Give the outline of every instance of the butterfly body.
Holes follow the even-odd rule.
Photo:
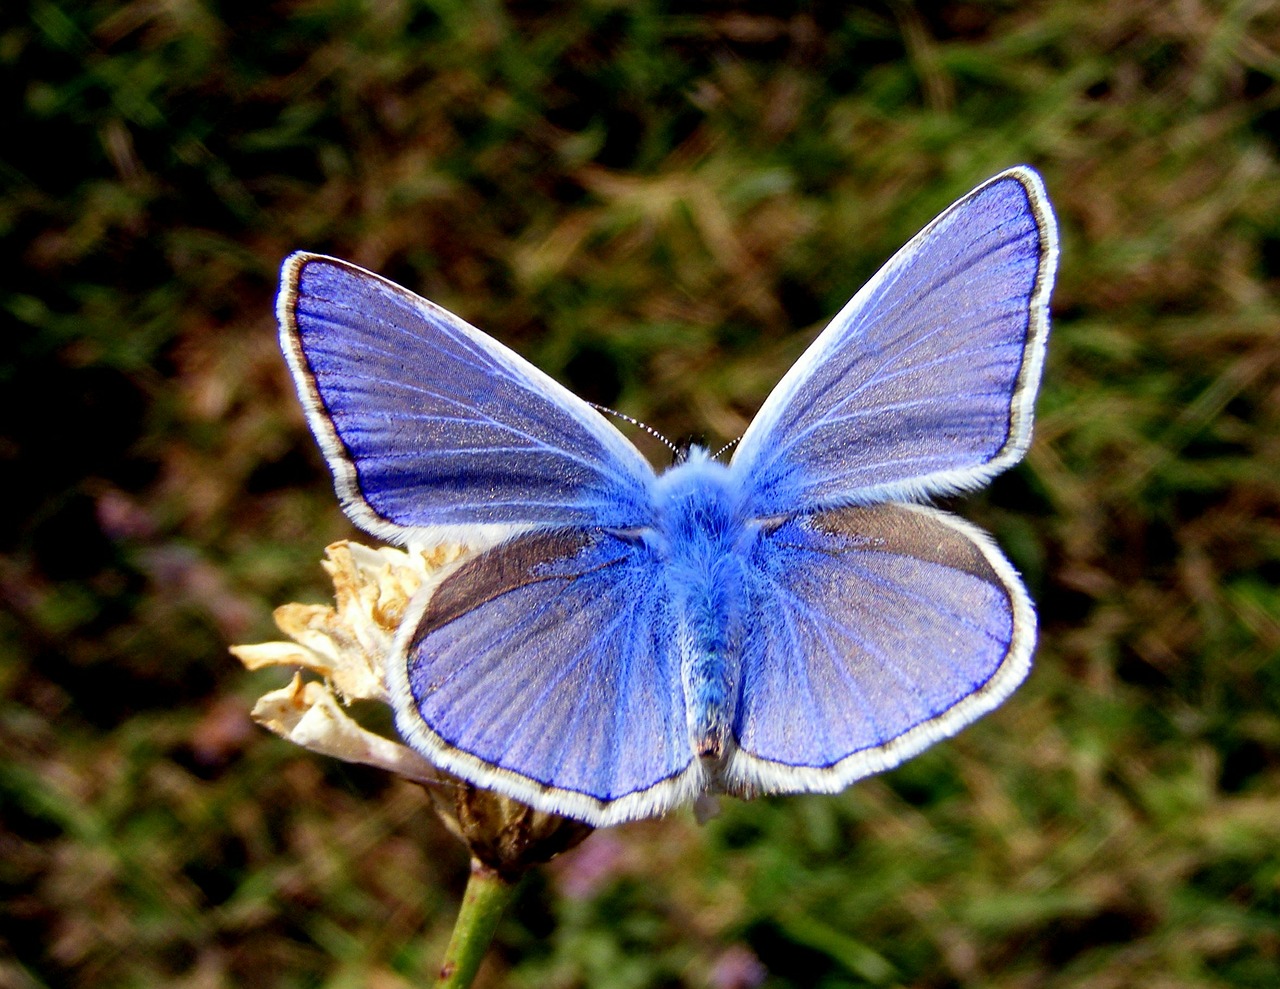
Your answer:
[[[286,260],[278,304],[283,348],[344,506],[357,525],[401,545],[465,542],[477,551],[410,604],[386,665],[399,730],[415,748],[457,775],[548,810],[603,825],[664,812],[704,792],[831,792],[901,761],[992,709],[1026,677],[1035,637],[1035,613],[1016,572],[987,536],[956,517],[919,503],[933,495],[973,489],[1020,459],[1027,447],[1048,329],[1047,304],[1057,259],[1056,228],[1038,175],[1017,167],[979,186],[930,223],[853,298],[778,384],[725,464],[698,447],[660,475],[606,419],[546,375],[446,310],[345,261],[302,253]]]
[[[738,647],[744,610],[742,563],[759,528],[744,513],[744,505],[732,471],[694,446],[686,459],[660,476],[655,489],[656,525],[650,538],[662,561],[666,594],[672,606],[681,658],[681,681],[692,750],[712,767],[726,756],[733,739],[734,689],[739,684]]]

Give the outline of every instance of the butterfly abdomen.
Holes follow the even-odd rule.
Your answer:
[[[726,568],[718,568],[688,588],[677,606],[678,611],[681,675],[690,744],[694,754],[705,761],[720,763],[731,754],[734,714],[733,703],[740,674],[739,652],[737,644],[740,609],[736,599],[740,596],[741,582]]]
[[[662,476],[657,484],[658,520],[656,536],[663,560],[669,600],[675,617],[689,742],[694,754],[704,761],[713,778],[730,754],[733,744],[734,703],[740,678],[739,641],[743,594],[741,571],[744,540],[749,536],[732,476],[725,466],[707,458],[706,452],[695,448],[689,457]]]

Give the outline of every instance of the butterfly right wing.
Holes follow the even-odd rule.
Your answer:
[[[444,309],[375,274],[341,260],[299,252],[285,261],[277,304],[281,341],[310,425],[326,456],[345,510],[360,527],[391,542],[492,544],[523,529],[539,526],[638,526],[650,518],[653,470],[631,443],[593,408],[507,348]]]
[[[1032,405],[1039,382],[1048,330],[1048,300],[1057,262],[1057,228],[1039,177],[1025,166],[998,175],[955,203],[902,248],[831,322],[769,396],[736,449],[731,466],[747,493],[749,514],[757,518],[972,489],[1020,459],[1030,441]]]
[[[678,647],[661,563],[644,544],[600,530],[564,529],[526,533],[466,561],[426,596],[416,600],[405,617],[386,671],[400,733],[433,762],[476,785],[498,791],[536,807],[601,826],[656,814],[692,799],[702,787],[700,768],[692,754],[681,687]]]

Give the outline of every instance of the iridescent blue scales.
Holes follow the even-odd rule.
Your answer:
[[[726,465],[699,450],[660,475],[600,413],[509,350],[438,306],[345,261],[299,252],[285,262],[278,305],[283,348],[346,511],[364,530],[399,545],[465,542],[483,547],[410,604],[386,672],[401,733],[428,759],[471,782],[598,826],[659,814],[709,791],[737,794],[835,790],[902,761],[996,707],[1028,673],[1035,637],[1035,612],[1013,568],[984,533],[923,503],[931,496],[976,488],[1020,459],[1027,448],[1048,330],[1048,300],[1057,261],[1056,225],[1038,175],[1023,166],[1004,172],[960,199],[907,244],[833,320],[767,399]]]

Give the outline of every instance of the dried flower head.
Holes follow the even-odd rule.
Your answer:
[[[291,640],[231,647],[231,652],[250,670],[279,665],[299,670],[288,685],[261,696],[251,713],[257,722],[277,734],[316,753],[387,770],[427,787],[434,806],[452,832],[467,844],[475,859],[510,877],[579,843],[592,831],[588,825],[532,809],[517,801],[457,780],[399,741],[368,730],[351,717],[347,705],[366,699],[390,704],[385,675],[396,633],[410,600],[418,593],[428,593],[453,564],[471,555],[467,547],[453,546],[423,551],[405,551],[344,541],[329,545],[322,565],[334,580],[335,605],[286,604],[273,613],[277,625]],[[303,678],[306,671],[320,679]]]

